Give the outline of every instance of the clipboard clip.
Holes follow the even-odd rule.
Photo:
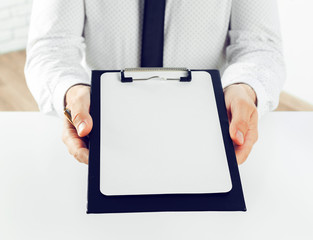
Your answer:
[[[143,80],[147,80],[155,78],[157,78],[165,80],[177,80],[181,82],[190,82],[191,80],[191,72],[189,69],[185,68],[125,68],[125,69],[121,71],[121,82],[124,82],[123,83]]]

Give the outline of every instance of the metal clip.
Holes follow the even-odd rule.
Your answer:
[[[191,72],[189,69],[185,68],[125,68],[125,69],[121,71],[121,82],[132,82],[138,80],[147,80],[155,78],[159,78],[165,80],[178,80],[182,82],[190,82],[191,80]],[[129,75],[126,78],[125,74]]]

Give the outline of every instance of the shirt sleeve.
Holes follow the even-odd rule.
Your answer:
[[[85,16],[83,0],[52,0],[46,1],[38,0],[34,0],[33,4],[27,49],[27,56],[25,68],[25,75],[28,86],[38,104],[40,110],[45,113],[62,115],[64,104],[64,97],[67,90],[72,86],[78,84],[90,84],[90,80],[89,75],[82,64],[83,54],[85,46],[83,36],[83,32]]]
[[[278,11],[276,0],[233,0],[232,7],[230,28],[229,33],[230,43],[226,49],[227,65],[222,77],[223,88],[235,83],[245,83],[251,86],[257,94],[257,104],[259,116],[262,116],[265,112],[273,110],[277,107],[279,100],[279,95],[285,80],[285,70],[282,51],[282,46],[279,25]]]

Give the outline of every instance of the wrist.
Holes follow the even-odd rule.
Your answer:
[[[68,99],[74,98],[78,96],[78,94],[79,96],[81,91],[85,91],[86,88],[90,89],[90,85],[86,84],[76,84],[72,86],[67,90],[66,94],[65,92],[64,103],[64,107],[68,105]]]
[[[252,101],[253,101],[253,102],[257,107],[257,98],[256,93],[252,87],[247,84],[243,83],[240,83],[236,84],[232,84],[235,85],[240,86],[240,87],[244,89],[244,90]]]

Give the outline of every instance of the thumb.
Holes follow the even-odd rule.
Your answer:
[[[77,104],[75,104],[71,109],[72,117],[72,121],[76,129],[79,136],[80,137],[84,137],[88,135],[92,129],[93,123],[92,119],[89,113],[89,106]]]
[[[244,106],[244,104],[236,104],[232,106],[231,113],[232,117],[230,125],[230,135],[232,139],[236,145],[243,145],[245,141],[245,136],[249,129],[249,124],[251,116],[251,112],[249,107],[248,106]]]

